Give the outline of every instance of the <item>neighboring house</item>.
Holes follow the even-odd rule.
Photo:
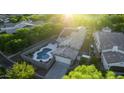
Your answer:
[[[101,59],[103,63],[103,65],[105,69],[106,70],[112,69],[111,70],[114,68],[115,71],[115,68],[117,72],[117,68],[119,72],[119,69],[124,68],[124,34],[122,33],[113,32],[109,31],[103,31],[99,32],[95,32],[94,34],[94,38],[96,46],[98,51],[101,55]]]
[[[10,34],[15,33],[17,29],[19,29],[23,28],[27,26],[34,26],[32,23],[32,21],[23,21],[19,23],[18,22],[15,26],[9,27],[1,28],[1,32],[5,32]]]
[[[53,52],[55,59],[56,62],[55,63],[46,75],[46,78],[52,78],[50,79],[54,78],[53,79],[57,78],[61,78],[66,74],[70,67],[75,61],[77,58],[79,51],[82,46],[86,35],[86,31],[85,28],[81,27],[77,28],[64,28],[64,30],[60,34],[57,40],[58,44],[58,45],[57,49]]]
[[[8,19],[9,15],[5,14],[4,16],[4,14],[0,14],[0,19],[3,21]]]

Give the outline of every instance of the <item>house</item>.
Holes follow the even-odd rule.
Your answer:
[[[62,32],[60,34],[57,40],[56,41],[58,42],[58,46],[56,50],[53,53],[55,59],[55,63],[51,68],[46,75],[46,78],[54,79],[57,78],[61,78],[66,74],[70,67],[75,61],[76,63],[75,59],[76,60],[80,49],[82,46],[86,35],[86,31],[85,28],[81,27],[75,28],[65,27],[67,28],[64,28]]]
[[[61,78],[66,74],[69,69],[72,64],[73,66],[73,64],[77,58],[79,51],[83,44],[86,34],[86,29],[83,27],[74,28],[70,27],[65,27],[67,28],[64,28],[58,37],[52,38],[48,40],[40,42],[37,46],[33,47],[30,49],[26,51],[21,54],[21,57],[28,62],[32,63],[33,65],[39,67],[37,68],[41,68],[47,71],[44,75],[43,78],[54,79]],[[45,62],[37,61],[33,59],[32,54],[36,53],[34,52],[41,50],[39,49],[43,49],[49,45],[51,42],[51,44],[55,44],[57,45],[54,51],[51,52],[52,56],[53,56],[50,60]],[[45,55],[44,52],[43,54]]]
[[[9,27],[1,28],[1,32],[5,32],[10,34],[15,33],[17,29],[19,29],[23,28],[27,26],[33,26],[32,21],[23,21],[19,23],[18,23],[15,25],[11,27]]]
[[[83,42],[85,38],[86,33],[85,28],[81,27],[79,28],[73,28],[75,29],[70,28],[72,29],[71,32],[71,33],[66,36],[65,33],[67,34],[67,30],[68,29],[69,31],[70,29],[67,28],[67,29],[65,28],[65,30],[64,28],[65,32],[61,33],[61,37],[60,35],[58,39],[57,38],[58,43],[58,47],[54,53],[55,59],[57,62],[62,62],[70,65],[74,63],[73,62],[76,58],[82,45],[83,45]]]
[[[122,33],[113,32],[109,31],[108,32],[104,31],[100,31],[102,32],[95,32],[94,35],[95,44],[98,51],[101,55],[101,59],[104,67],[106,71],[107,70],[111,69],[112,71],[112,68],[116,69],[116,72],[118,68],[118,72],[120,67],[120,69],[123,68],[124,68],[124,34]]]

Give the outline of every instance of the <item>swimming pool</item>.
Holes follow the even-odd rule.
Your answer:
[[[39,50],[37,51],[33,54],[33,58],[35,61],[44,62],[48,62],[49,60],[53,58],[52,52],[57,48],[57,44],[50,44],[52,43],[48,44],[47,46],[43,47]]]
[[[42,52],[37,53],[37,59],[48,59],[49,58],[49,54],[46,54],[52,50],[53,49],[45,48],[41,51]]]

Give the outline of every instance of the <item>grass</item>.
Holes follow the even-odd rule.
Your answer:
[[[81,51],[86,51],[90,52],[90,45],[92,44],[93,40],[92,34],[93,35],[92,31],[88,30],[87,33],[87,34],[84,41],[83,45],[81,49]]]

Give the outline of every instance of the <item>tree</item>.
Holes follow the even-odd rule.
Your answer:
[[[9,18],[10,22],[15,23],[17,23],[19,21],[19,17],[15,16],[12,16]]]
[[[66,79],[124,79],[124,76],[116,76],[114,72],[110,71],[107,71],[107,72],[104,77],[101,72],[102,71],[98,71],[95,67],[94,65],[86,65],[88,66],[84,65],[81,65],[77,67],[72,71],[68,73],[70,74],[64,76],[63,78]]]
[[[42,20],[42,15],[37,15],[39,14],[35,15],[31,15],[30,19],[34,21]]]
[[[25,21],[29,19],[28,17],[31,15],[16,15],[14,16],[10,16],[9,20],[11,21],[9,22],[16,23],[21,21]]]
[[[36,26],[30,29],[29,28],[25,28],[17,29],[16,33],[14,34],[4,34],[0,35],[0,50],[2,50],[4,52],[8,53],[12,54],[10,53],[15,53],[23,49],[28,46],[44,39],[51,37],[51,36],[59,34],[60,30],[61,31],[63,27],[63,25],[59,23],[55,24],[49,23],[45,23],[47,24],[44,24],[40,26],[41,25],[37,26]]]
[[[28,20],[28,17],[24,16],[21,16],[20,21],[24,21]]]
[[[17,33],[13,34],[1,34],[0,37],[0,50],[7,53],[13,53],[17,52],[26,47],[29,45],[30,41],[29,35],[30,29],[26,28],[22,28],[24,29],[19,29],[18,28]]]
[[[33,15],[29,16],[29,19],[33,21],[40,21],[40,20],[44,21],[48,21],[53,15],[49,14],[50,15],[44,14],[45,15],[38,14]]]
[[[6,73],[5,67],[1,66],[0,67],[0,76],[3,75],[7,74]]]
[[[21,39],[15,39],[8,41],[7,43],[6,41],[5,47],[5,51],[9,53],[15,53],[19,51],[25,47],[26,45],[25,41]]]
[[[96,69],[94,65],[84,66],[86,65],[82,65],[77,67],[72,71],[68,73],[70,74],[64,76],[65,79],[70,79],[68,78],[73,79],[102,79],[103,77],[101,72]]]
[[[44,24],[40,26],[36,26],[32,28],[30,35],[30,40],[33,42],[41,41],[42,40],[50,37],[51,36],[58,34],[62,29],[62,25],[60,24],[44,23],[46,24]]]
[[[124,79],[124,76],[119,76],[121,75],[118,76],[117,77],[113,71],[107,71],[106,75],[106,79]]]
[[[15,34],[15,38],[19,38],[23,39],[24,38],[28,39],[28,36],[30,32],[30,29],[28,28],[20,28],[22,29],[17,29]]]
[[[107,71],[106,76],[107,79],[115,79],[116,77],[115,73],[111,71]]]
[[[124,79],[124,76],[119,76],[121,75],[117,76],[117,79]]]
[[[7,71],[7,75],[9,78],[18,79],[26,79],[33,78],[34,74],[35,74],[35,70],[34,70],[33,66],[29,65],[24,62],[20,63],[15,63],[12,68]]]
[[[0,50],[4,51],[5,49],[5,43],[13,39],[13,35],[11,34],[1,34],[0,37]]]

